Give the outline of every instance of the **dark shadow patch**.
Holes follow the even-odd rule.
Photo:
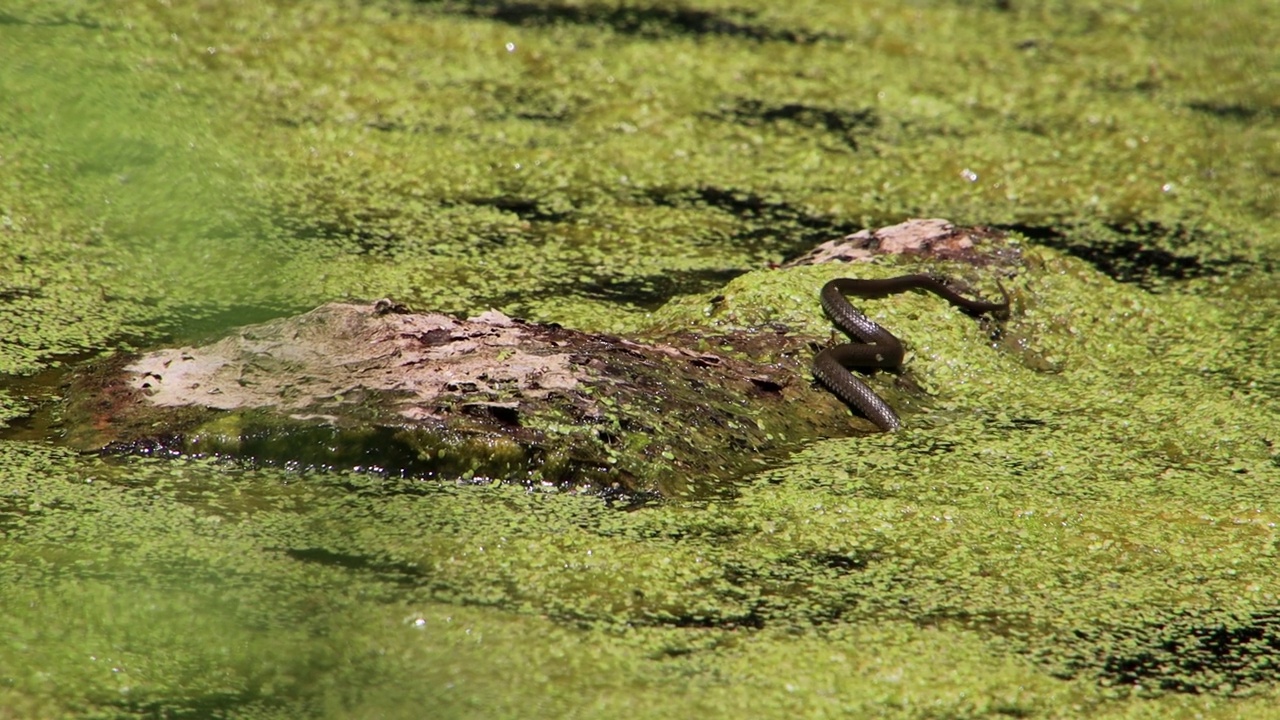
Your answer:
[[[1014,224],[993,226],[999,229],[1017,232],[1039,244],[1057,249],[1086,262],[1117,282],[1136,284],[1148,290],[1154,290],[1163,281],[1177,281],[1226,275],[1236,268],[1259,270],[1259,263],[1235,254],[1220,258],[1208,258],[1190,253],[1178,253],[1173,248],[1190,247],[1195,241],[1196,230],[1180,226],[1169,228],[1153,221],[1129,224],[1106,224],[1090,228],[1072,228],[1061,230],[1055,227]]]
[[[97,353],[88,352],[80,354],[60,356],[50,359],[47,366],[38,372],[24,376],[0,375],[0,388],[9,394],[24,414],[8,419],[4,425],[0,425],[0,440],[38,442],[47,442],[60,438],[59,417],[59,402],[65,390],[66,380],[71,367],[96,357]]]
[[[217,457],[246,466],[281,467],[296,471],[348,470],[380,476],[432,479],[460,477],[475,467],[483,478],[521,477],[524,469],[519,462],[490,462],[487,457],[472,463],[460,453],[452,458],[428,458],[421,448],[399,428],[378,426],[362,430],[347,430],[333,426],[313,426],[300,421],[276,421],[267,413],[250,411],[247,415],[250,419],[236,429],[228,447],[202,445],[203,434],[188,435],[178,432],[106,443],[99,452],[103,455],[137,455],[153,457]],[[200,420],[217,417],[219,412],[192,407],[189,412]]]
[[[505,84],[486,79],[460,84],[475,95],[488,98],[489,103],[481,103],[477,109],[476,121],[499,122],[517,120],[564,128],[592,104],[593,95],[579,88],[544,89],[521,83]],[[410,113],[388,114],[373,112],[362,121],[362,127],[385,133],[450,135],[458,133],[458,128],[448,123],[428,120]],[[290,128],[315,127],[342,121],[326,115],[314,114],[303,114],[295,117],[277,116],[273,121]]]
[[[813,44],[820,41],[843,41],[843,36],[825,31],[776,27],[756,21],[758,12],[742,9],[719,12],[681,5],[640,5],[614,6],[594,3],[574,4],[563,2],[511,2],[476,0],[461,2],[434,0],[418,0],[419,4],[438,6],[442,12],[484,19],[520,27],[539,27],[563,25],[587,27],[607,27],[617,34],[652,39],[719,36],[758,41],[774,41],[802,45]]]
[[[342,213],[348,217],[332,217],[328,218],[285,216],[280,222],[280,226],[290,239],[308,247],[326,246],[339,248],[352,253],[370,255],[389,255],[405,243],[405,238],[397,232],[388,229],[388,219],[365,214],[361,212]]]
[[[389,133],[424,134],[432,134],[447,135],[455,132],[455,128],[444,123],[409,122],[377,113],[363,123],[363,127],[380,132]],[[276,118],[274,122],[289,127],[316,127],[326,124],[330,120],[320,117],[305,117],[300,119]]]
[[[872,558],[869,554],[858,555],[827,552],[823,553],[815,553],[808,558],[820,567],[830,570],[839,575],[857,572],[865,570],[868,566]]]
[[[760,627],[772,623],[787,626],[807,625],[818,626],[841,622],[863,612],[866,593],[862,579],[854,578],[871,570],[882,557],[876,549],[851,552],[811,551],[797,552],[768,563],[740,562],[725,562],[724,580],[735,589],[735,593],[751,599],[751,615],[759,619]]]
[[[744,612],[733,614],[682,614],[659,612],[644,614],[628,619],[627,625],[638,627],[658,627],[684,629],[759,630],[766,626],[767,620],[757,607],[751,607]],[[593,623],[598,623],[598,619],[566,613],[556,614],[557,619]],[[635,592],[637,600],[643,601],[644,591],[638,588]]]
[[[1003,420],[993,419],[990,421],[992,427],[1007,431],[1017,431],[1038,429],[1046,427],[1050,424],[1043,419],[1026,417],[1011,417]]]
[[[663,504],[665,500],[659,493],[646,491],[634,491],[619,487],[610,487],[602,490],[597,494],[607,508],[626,513],[638,511]]]
[[[421,585],[426,576],[417,565],[399,562],[362,555],[337,552],[321,548],[275,548],[290,558],[301,562],[363,573],[373,574],[380,579],[400,585],[411,586]]]
[[[10,286],[0,286],[0,303],[6,303],[21,299],[34,299],[42,297],[43,293],[39,288],[23,286],[12,285]]]
[[[1253,688],[1273,686],[1280,682],[1280,609],[1269,609],[1238,617],[1182,612],[1167,620],[1134,627],[1075,630],[1065,641],[1081,651],[1054,674],[1069,678],[1092,673],[1104,684],[1180,693],[1230,695],[1246,693]]]
[[[539,200],[509,195],[486,197],[468,199],[466,203],[474,206],[489,207],[514,214],[522,220],[533,222],[564,222],[573,218],[573,211],[556,208]]]
[[[1016,11],[1014,4],[1014,0],[950,0],[950,4],[963,8],[981,10],[989,10],[1007,13]]]
[[[737,228],[709,230],[710,235],[685,241],[722,247],[726,245],[768,255],[796,256],[818,244],[859,230],[861,225],[816,212],[748,190],[711,186],[691,187],[659,187],[624,191],[617,201],[697,211],[718,210],[738,220]],[[407,216],[386,208],[335,208],[320,216],[282,210],[276,213],[276,223],[287,242],[304,246],[324,245],[347,253],[391,257],[412,240],[401,232]],[[487,208],[510,214],[512,219],[490,218],[487,226],[477,225],[470,234],[480,242],[501,245],[509,242],[515,221],[531,223],[570,223],[579,217],[578,207],[564,197],[542,198],[503,193],[492,195],[436,199],[421,212],[430,213],[433,208],[456,208],[462,206]],[[741,270],[717,271],[719,277],[732,278]],[[616,294],[607,287],[599,290],[606,295]],[[693,292],[706,286],[696,284]]]
[[[1274,120],[1280,117],[1280,105],[1266,106],[1259,107],[1240,103],[1235,103],[1208,101],[1192,101],[1185,104],[1189,109],[1221,119],[1246,123],[1261,120]]]
[[[767,198],[753,191],[713,186],[653,188],[646,191],[642,198],[659,206],[687,209],[715,208],[731,215],[740,221],[744,226],[729,239],[736,247],[758,247],[787,256],[800,255],[819,243],[856,232],[862,226],[829,215],[819,214],[780,200]]]
[[[475,89],[479,94],[488,94],[501,101],[499,106],[482,111],[482,117],[489,121],[513,119],[552,125],[565,125],[583,112],[591,103],[591,95],[572,88],[552,91],[523,84],[492,86],[488,81]]]
[[[526,109],[515,111],[511,113],[511,117],[522,120],[552,124],[563,124],[572,119],[572,115],[566,110],[547,110]]]
[[[722,105],[717,111],[705,113],[707,117],[748,126],[788,123],[802,127],[824,131],[834,136],[853,151],[859,150],[857,134],[879,128],[880,120],[875,110],[870,108],[854,110],[818,106],[799,103],[771,104],[752,98],[735,98],[732,103]]]
[[[460,404],[462,413],[503,425],[514,427],[521,425],[521,418],[519,410],[519,404],[515,402],[472,402]]]
[[[70,17],[60,13],[47,17],[24,18],[5,12],[0,12],[0,25],[39,27],[58,27],[71,26],[86,29],[101,29],[102,25],[98,22],[84,17]]]
[[[214,692],[192,697],[179,697],[104,703],[104,707],[112,708],[120,714],[94,715],[98,717],[140,718],[151,718],[167,720],[204,720],[210,718],[230,718],[256,715],[266,709],[283,709],[292,705],[297,701],[275,694],[265,695],[257,688],[240,692]]]
[[[577,279],[567,282],[545,285],[537,292],[538,296],[574,296],[606,301],[654,311],[675,296],[709,291],[718,288],[747,270],[739,268],[726,269],[674,270],[652,275],[627,277],[599,276],[589,280]],[[529,293],[521,292],[494,300],[497,306],[518,310],[521,302]]]
[[[289,243],[309,248],[320,246],[332,248],[344,253],[389,258],[394,257],[407,246],[420,253],[412,230],[407,234],[400,229],[417,226],[417,219],[407,211],[377,208],[334,209],[324,216],[306,216],[294,211],[278,212],[276,223]],[[482,244],[505,245],[518,222],[560,223],[574,220],[577,210],[566,200],[554,201],[508,194],[489,196],[445,198],[434,200],[420,212],[427,216],[434,210],[463,207],[487,208],[510,214],[511,218],[488,218],[473,225],[469,235]]]

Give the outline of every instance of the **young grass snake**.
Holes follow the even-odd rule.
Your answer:
[[[902,423],[895,411],[866,384],[847,368],[898,368],[903,361],[904,349],[899,339],[856,309],[846,297],[878,298],[910,290],[923,290],[933,293],[972,315],[1007,311],[1009,304],[1008,294],[1000,287],[1005,300],[997,303],[965,298],[949,288],[942,277],[926,274],[915,274],[885,279],[863,279],[841,278],[831,280],[822,287],[820,294],[822,307],[838,327],[858,342],[849,342],[822,350],[814,357],[812,370],[816,378],[844,402],[857,410],[886,432],[898,430]]]

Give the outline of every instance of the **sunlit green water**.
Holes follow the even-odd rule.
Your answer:
[[[628,6],[281,3],[15,5],[0,10],[0,371],[14,378],[0,386],[0,418],[13,425],[0,453],[0,717],[320,717],[1021,716],[1274,716],[1279,582],[1274,570],[1280,465],[1277,196],[1277,13],[1270,3],[1001,3],[958,2]],[[49,369],[64,359],[188,339],[339,298],[393,296],[422,308],[472,313],[490,307],[590,330],[698,322],[711,293],[745,321],[822,328],[814,294],[821,271],[767,272],[762,267],[820,239],[913,215],[1020,226],[1044,245],[1015,289],[1010,335],[1058,373],[1033,372],[1014,346],[996,350],[924,299],[907,298],[874,309],[912,345],[914,373],[937,397],[910,410],[902,435],[821,441],[743,481],[735,499],[619,510],[594,498],[432,482],[241,468],[198,460],[106,459],[69,453],[27,410],[60,391]],[[684,293],[655,319],[645,313]]]

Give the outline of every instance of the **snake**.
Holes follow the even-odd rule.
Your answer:
[[[869,419],[883,431],[890,432],[900,429],[903,423],[891,406],[881,398],[864,382],[852,373],[848,368],[873,368],[896,369],[902,365],[904,350],[901,341],[886,329],[870,319],[852,305],[846,297],[879,298],[911,290],[923,290],[936,295],[974,316],[986,313],[1006,312],[1009,307],[1009,294],[1000,286],[1004,299],[1001,303],[966,298],[950,288],[945,278],[930,274],[914,274],[884,279],[837,278],[825,283],[820,292],[821,305],[836,326],[858,342],[850,342],[823,349],[815,355],[812,367],[814,376],[842,401]]]

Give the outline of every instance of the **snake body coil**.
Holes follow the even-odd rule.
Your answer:
[[[893,409],[847,368],[898,368],[902,363],[904,350],[900,340],[887,330],[868,318],[850,304],[845,295],[867,298],[877,298],[915,289],[928,291],[973,315],[1007,310],[1009,306],[1007,293],[1003,302],[995,303],[966,298],[951,290],[940,277],[924,274],[917,274],[885,279],[871,280],[840,278],[829,281],[822,288],[820,296],[822,306],[837,326],[856,341],[821,350],[813,360],[813,372],[816,378],[844,402],[859,411],[884,431],[893,431],[901,428],[901,421]]]

